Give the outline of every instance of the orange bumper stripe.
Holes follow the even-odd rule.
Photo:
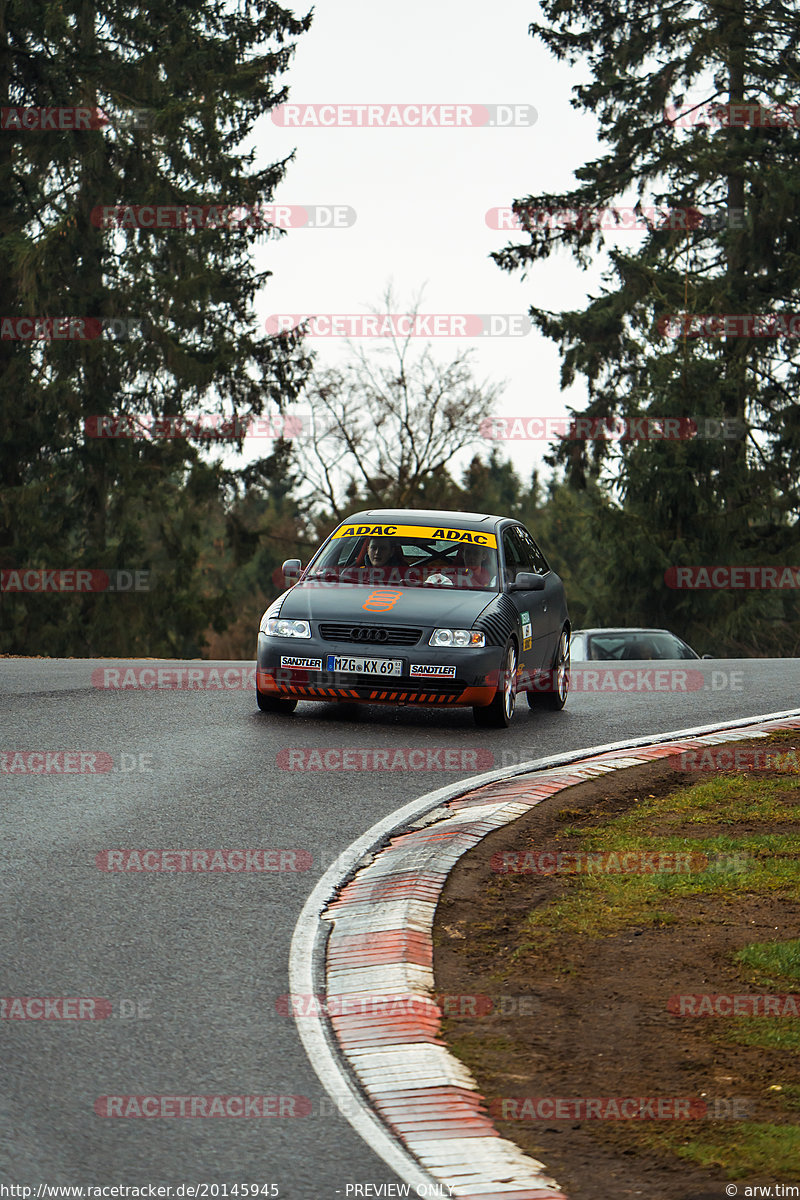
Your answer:
[[[277,684],[273,673],[257,668],[256,679],[258,690],[266,694],[290,696],[298,698],[344,700],[360,703],[396,703],[419,704],[433,706],[443,704],[459,706],[488,705],[493,700],[496,688],[492,686],[477,686],[465,688],[459,695],[429,693],[371,691],[367,696],[361,695],[351,687],[338,689],[311,684]]]

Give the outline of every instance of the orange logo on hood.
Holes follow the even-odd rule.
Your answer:
[[[397,601],[403,594],[402,590],[393,590],[379,589],[372,591],[362,606],[364,610],[380,612],[391,610]]]

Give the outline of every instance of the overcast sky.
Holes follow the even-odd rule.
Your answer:
[[[481,0],[407,0],[401,5],[350,0],[319,2],[310,32],[302,36],[286,78],[292,104],[414,104],[533,105],[538,116],[533,126],[444,128],[286,127],[265,116],[255,128],[255,144],[264,163],[296,152],[274,200],[285,205],[345,205],[356,211],[353,225],[337,229],[296,229],[279,241],[264,242],[256,252],[258,264],[275,272],[258,301],[259,317],[288,313],[355,314],[377,305],[389,281],[406,304],[423,287],[425,313],[524,314],[532,303],[554,310],[582,306],[588,291],[598,291],[599,272],[583,273],[564,254],[535,268],[526,280],[501,271],[488,256],[508,242],[509,235],[487,226],[486,213],[527,194],[571,188],[574,169],[600,153],[595,120],[570,106],[571,88],[584,77],[557,61],[527,31],[529,22],[542,17],[537,4],[515,0],[487,4]],[[582,404],[582,385],[565,394],[559,388],[559,355],[554,345],[532,328],[527,336],[438,339],[433,348],[444,359],[472,345],[476,378],[508,383],[496,410],[499,415],[562,416],[567,402]],[[514,463],[526,478],[547,447],[542,442],[505,442]],[[341,339],[313,339],[321,367],[332,363],[346,350]]]

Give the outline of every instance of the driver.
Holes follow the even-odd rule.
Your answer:
[[[362,570],[379,568],[387,577],[391,569],[402,570],[406,565],[405,558],[396,539],[389,537],[371,537],[368,542]]]

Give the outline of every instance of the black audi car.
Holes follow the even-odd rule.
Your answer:
[[[300,699],[352,703],[472,707],[478,726],[505,727],[513,716],[517,691],[525,691],[530,707],[564,708],[569,686],[570,625],[563,585],[526,529],[518,522],[502,516],[448,511],[370,510],[352,515],[332,532],[303,570],[298,559],[282,564],[287,589],[272,603],[262,618],[258,639],[256,688],[261,711],[290,713]]]

